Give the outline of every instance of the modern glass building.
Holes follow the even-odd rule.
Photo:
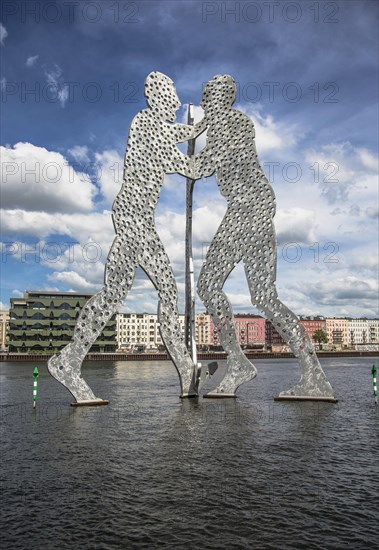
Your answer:
[[[56,353],[71,341],[77,319],[82,308],[92,295],[87,293],[52,292],[36,291],[25,291],[23,298],[11,298],[11,307],[9,313],[8,348],[9,352],[32,353]],[[90,350],[90,352],[113,352],[117,349],[116,334],[116,315],[114,315],[105,327],[100,336]]]

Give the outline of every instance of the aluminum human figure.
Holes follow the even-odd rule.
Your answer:
[[[220,341],[227,354],[227,367],[225,375],[217,388],[208,394],[233,396],[240,385],[256,376],[256,369],[245,356],[237,340],[231,305],[223,289],[224,283],[235,266],[242,260],[244,267],[253,305],[265,314],[289,346],[299,361],[301,376],[299,383],[290,390],[282,392],[279,396],[333,396],[333,391],[320,365],[311,341],[296,315],[279,300],[276,287],[276,263],[277,257],[275,231],[273,220],[275,213],[275,197],[274,192],[257,158],[254,125],[250,118],[241,112],[232,108],[236,95],[236,83],[230,75],[217,75],[205,85],[201,103],[208,129],[206,146],[196,157],[195,179],[214,174],[220,190],[227,202],[227,211],[208,250],[198,281],[198,292],[218,331]]]
[[[119,309],[133,283],[136,267],[140,266],[146,273],[158,291],[159,300],[158,313],[161,334],[167,350],[179,374],[182,397],[197,395],[195,367],[185,345],[181,332],[177,305],[178,297],[177,287],[169,260],[155,226],[154,214],[165,174],[177,172],[187,177],[193,177],[193,161],[178,150],[175,144],[195,137],[193,126],[174,123],[180,103],[172,80],[161,73],[151,72],[145,80],[145,93],[149,107],[137,114],[131,124],[125,158],[122,186],[113,205],[113,220],[116,232],[105,266],[104,287],[86,303],[79,316],[72,340],[63,350],[48,361],[48,368],[51,374],[69,390],[77,401],[92,402],[100,401],[82,377],[81,372],[82,361],[112,315]]]

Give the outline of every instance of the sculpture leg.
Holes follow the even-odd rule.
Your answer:
[[[280,397],[288,396],[309,397],[333,397],[333,390],[319,362],[311,341],[304,328],[295,314],[279,300],[275,283],[275,267],[276,261],[275,250],[270,242],[261,249],[262,255],[258,258],[250,258],[245,261],[245,270],[251,295],[251,300],[254,306],[265,314],[266,318],[271,321],[277,331],[288,344],[291,350],[298,359],[301,377],[299,383],[289,390],[280,393]]]
[[[141,268],[144,270],[158,291],[159,300],[158,309],[158,320],[160,324],[160,332],[168,353],[171,358],[178,373],[181,387],[181,397],[192,397],[198,395],[196,384],[196,368],[188,351],[185,345],[179,319],[178,304],[178,294],[177,287],[172,269],[168,257],[160,240],[156,232],[152,230],[147,240],[149,244],[144,249],[139,259]]]
[[[217,329],[221,345],[227,353],[227,369],[224,377],[216,389],[206,395],[207,397],[218,396],[227,396],[234,397],[237,389],[240,385],[254,378],[257,373],[255,366],[249,361],[243,352],[237,338],[231,305],[226,295],[222,289],[225,281],[234,267],[241,258],[236,250],[227,250],[217,235],[223,231],[221,226],[209,249],[198,280],[198,293],[207,311],[211,315],[214,325]]]
[[[108,321],[124,300],[133,282],[135,267],[133,256],[129,251],[121,249],[122,243],[122,238],[116,237],[109,255],[105,271],[105,284],[101,291],[89,299],[81,311],[74,331],[73,340],[58,353],[48,361],[48,369],[51,375],[64,385],[71,393],[78,402],[91,402],[95,403],[104,401],[95,396],[91,389],[82,377],[81,372],[82,363],[87,353],[102,331]]]

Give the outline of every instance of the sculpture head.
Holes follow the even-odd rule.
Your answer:
[[[145,81],[145,95],[149,106],[159,117],[164,119],[165,121],[174,122],[176,118],[176,113],[181,104],[177,95],[173,81],[168,77],[162,73],[158,72],[151,72],[147,77]]]
[[[236,84],[234,79],[229,75],[216,75],[206,84],[203,90],[202,100],[201,100],[200,105],[206,114],[214,114],[219,110],[223,111],[231,109],[236,97]]]

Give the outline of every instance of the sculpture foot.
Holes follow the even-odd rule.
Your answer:
[[[243,357],[239,356],[237,360],[234,356],[229,356],[227,362],[227,370],[223,379],[220,383],[217,388],[208,393],[203,397],[235,397],[235,394],[239,386],[255,378],[257,374],[257,371],[254,365],[248,360],[243,353]]]
[[[298,384],[286,391],[280,392],[279,397],[293,396],[302,397],[325,397],[334,398],[333,389],[326,377],[324,372],[319,364],[316,356],[315,355],[317,363],[314,367],[306,372],[301,378]]]
[[[311,401],[324,402],[337,403],[338,401],[339,400],[333,397],[313,396],[305,396],[281,395],[281,393],[278,397],[274,397],[274,401]]]
[[[95,400],[87,400],[77,401],[73,403],[71,403],[71,406],[75,407],[88,406],[100,406],[109,404],[109,401],[98,398],[95,398]]]
[[[195,370],[195,366],[191,367],[193,368],[187,370],[183,373],[180,373],[181,387],[181,391],[180,398],[187,398],[198,397],[198,392],[196,386],[196,378],[197,378]]]
[[[81,374],[81,361],[78,359],[70,356],[68,352],[64,353],[64,349],[60,354],[52,356],[48,361],[47,367],[50,374],[58,381],[67,388],[76,400],[77,402],[81,402],[85,401],[90,402],[95,402],[97,403],[104,400],[96,397],[91,389],[82,377]]]
[[[217,392],[217,389],[210,392],[208,393],[203,396],[205,398],[235,398],[237,397],[235,393],[227,393]]]
[[[217,370],[218,368],[218,362],[214,361],[215,362],[208,363],[208,365],[201,365],[201,363],[198,363],[197,380],[197,386],[198,392],[206,382],[210,380]]]
[[[313,346],[308,335],[304,336],[304,343],[298,353],[301,376],[299,383],[288,390],[284,391],[279,394],[279,397],[295,397],[322,398],[322,397],[334,399],[332,386],[327,379],[318,359]]]
[[[195,398],[200,397],[197,395],[199,394],[194,392],[190,393],[186,393],[182,392],[180,396],[181,399],[188,398]]]
[[[334,398],[333,391],[332,387],[329,382],[325,379],[322,385],[311,386],[307,384],[300,383],[296,385],[288,390],[280,392],[279,397],[298,397],[321,398]]]

